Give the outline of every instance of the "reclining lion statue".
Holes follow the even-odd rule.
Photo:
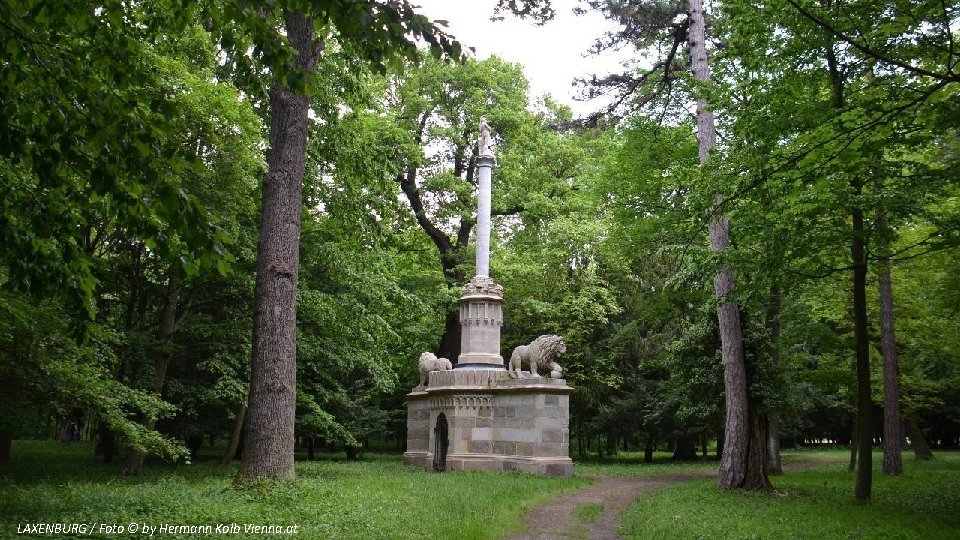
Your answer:
[[[541,335],[528,345],[522,345],[515,348],[510,358],[508,371],[511,377],[516,378],[524,377],[521,371],[523,366],[529,366],[530,372],[530,377],[540,377],[537,369],[542,369],[549,373],[550,378],[562,379],[562,368],[554,360],[567,351],[562,337],[554,335]]]
[[[430,352],[424,352],[419,359],[419,386],[424,386],[428,381],[429,373],[433,371],[444,371],[453,369],[452,363],[447,358],[439,358],[434,354]]]

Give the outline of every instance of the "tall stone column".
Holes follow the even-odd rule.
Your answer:
[[[481,118],[480,135],[478,143],[478,195],[476,257],[476,275],[465,287],[460,299],[461,350],[456,369],[505,369],[500,351],[500,330],[503,323],[503,289],[489,277],[490,236],[491,226],[492,170],[495,160],[491,145],[491,135],[485,118]]]
[[[492,153],[484,154],[482,148],[478,160],[478,200],[477,223],[476,256],[476,278],[489,278],[489,262],[491,219],[491,182],[492,170],[495,160]]]

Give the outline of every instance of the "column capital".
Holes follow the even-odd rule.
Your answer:
[[[489,167],[493,167],[496,163],[496,158],[491,152],[487,154],[482,154],[478,156],[477,161],[478,168],[484,166]]]
[[[476,276],[469,282],[463,288],[460,299],[461,302],[477,297],[493,297],[503,299],[503,287],[495,282],[492,278],[481,276]]]

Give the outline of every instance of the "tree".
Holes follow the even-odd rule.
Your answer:
[[[749,490],[770,488],[766,475],[766,435],[760,419],[750,416],[741,322],[738,303],[734,298],[735,282],[731,269],[723,269],[714,276],[714,292],[718,303],[717,312],[722,348],[722,360],[724,368],[724,385],[726,401],[726,422],[724,434],[724,446],[718,482],[724,489],[741,488]],[[695,80],[703,84],[709,83],[710,73],[706,48],[705,18],[702,1],[692,0],[690,4],[690,18],[689,39],[692,72]],[[716,144],[716,130],[712,112],[704,97],[697,99],[697,127],[701,165],[705,165]],[[722,253],[730,247],[730,221],[720,214],[710,219],[710,246],[713,251]],[[760,442],[759,449],[750,436],[752,424],[760,433],[756,440]],[[718,208],[723,202],[723,196],[718,194],[716,199]]]
[[[262,59],[269,59],[276,78],[269,92],[271,121],[268,169],[264,180],[257,278],[254,306],[253,355],[244,460],[244,476],[251,480],[293,478],[294,429],[296,405],[296,307],[302,186],[309,126],[309,102],[306,92],[325,43],[324,37],[315,35],[315,28],[330,25],[345,44],[357,47],[377,68],[384,69],[384,62],[400,56],[417,57],[417,48],[408,34],[425,39],[438,57],[442,53],[459,56],[459,46],[421,15],[416,15],[407,0],[374,1],[339,2],[326,6],[272,5],[266,2],[251,13],[228,6],[227,16],[237,16],[254,30],[254,40]],[[282,20],[285,32],[278,32],[269,24],[262,26],[264,21]]]
[[[76,410],[92,410],[97,412],[99,421],[133,444],[169,458],[175,458],[182,454],[182,447],[156,432],[148,430],[130,417],[143,415],[158,417],[170,414],[173,407],[149,393],[137,390],[115,379],[111,371],[117,360],[111,348],[118,337],[112,330],[98,326],[89,327],[87,340],[78,341],[70,325],[71,321],[59,304],[50,300],[39,302],[25,295],[4,293],[0,297],[0,372],[5,382],[0,392],[0,403],[4,404],[0,417],[0,459],[11,460],[10,443],[15,434],[27,432],[27,411],[56,412],[58,417]],[[81,418],[73,417],[79,423]]]
[[[712,269],[700,269],[694,260],[704,253],[702,221],[689,219],[691,189],[699,175],[698,142],[690,123],[674,127],[657,125],[655,121],[635,116],[616,139],[617,143],[603,158],[605,169],[595,196],[610,213],[604,246],[605,275],[623,312],[614,319],[612,366],[622,373],[623,381],[619,391],[628,395],[623,400],[638,403],[645,411],[642,435],[645,448],[651,461],[654,442],[676,440],[675,450],[685,448],[684,458],[693,458],[695,437],[722,439],[723,409],[723,372],[717,353],[719,340],[714,304],[702,286]],[[616,412],[626,416],[632,414],[629,409]]]
[[[926,139],[942,121],[927,113],[949,94],[944,80],[893,62],[879,67],[886,60],[862,55],[862,51],[794,11],[760,11],[762,20],[754,19],[757,9],[728,3],[730,21],[737,20],[743,34],[731,37],[731,60],[736,62],[728,75],[739,83],[731,92],[748,96],[740,102],[739,119],[762,119],[764,129],[779,125],[776,137],[753,147],[748,153],[763,148],[753,179],[737,188],[743,198],[751,197],[753,191],[785,188],[777,178],[793,178],[796,188],[819,193],[814,203],[797,192],[782,201],[799,203],[801,220],[813,215],[822,216],[820,231],[833,231],[814,240],[808,231],[793,252],[811,248],[810,267],[802,272],[822,279],[833,272],[852,271],[853,346],[857,372],[858,473],[854,496],[861,501],[870,498],[870,446],[873,435],[870,417],[873,401],[870,385],[870,347],[866,289],[872,239],[878,235],[864,219],[871,211],[895,211],[900,217],[927,215],[932,185],[919,180],[941,177],[924,155],[932,140]],[[864,2],[856,5],[857,17],[850,17],[849,5],[829,2],[820,9],[825,13],[844,13],[846,34],[861,21],[874,18],[866,13],[885,13],[882,5]],[[899,37],[927,32],[920,18],[906,16],[901,25],[885,26],[881,34],[895,28]],[[793,121],[768,108],[789,96],[794,104]],[[838,249],[845,242],[850,258],[842,263],[822,249]],[[933,61],[939,48],[925,46],[914,49],[918,57]],[[830,113],[809,110],[802,95],[812,96],[810,103],[830,104]],[[846,216],[848,231],[841,233],[839,216]],[[737,157],[743,163],[750,161],[743,153]],[[818,79],[819,91],[809,86]],[[752,92],[753,87],[764,88],[760,94]],[[758,97],[765,92],[772,100]]]
[[[270,143],[267,175],[264,179],[254,312],[253,354],[244,458],[244,475],[251,479],[293,477],[294,429],[296,398],[296,307],[302,186],[308,130],[308,97],[297,93],[279,81],[270,90],[271,114]],[[305,74],[312,72],[322,51],[324,41],[314,38],[314,22],[302,13],[286,11],[284,17],[287,38],[297,52],[297,68]]]
[[[960,57],[960,51],[953,47],[958,5],[955,1],[935,2],[922,2],[900,5],[892,11],[885,4],[872,2],[836,3],[829,2],[817,4],[798,0],[785,0],[793,9],[826,32],[833,38],[847,45],[858,54],[880,64],[883,68],[922,78],[936,80],[942,85],[960,82],[960,77],[953,69]]]
[[[630,114],[658,104],[661,108],[660,119],[682,104],[674,93],[679,74],[685,67],[681,60],[685,44],[689,57],[689,67],[697,86],[684,95],[692,95],[697,104],[697,127],[701,165],[706,165],[710,154],[716,146],[716,129],[712,113],[704,94],[710,82],[710,69],[707,59],[706,26],[702,3],[694,0],[684,16],[684,5],[676,2],[663,3],[632,0],[598,0],[587,4],[620,24],[621,28],[596,41],[594,53],[627,43],[642,51],[656,50],[653,64],[640,69],[638,73],[614,74],[601,79],[594,78],[586,82],[593,94],[613,89],[616,95],[606,114]],[[768,487],[765,451],[766,446],[765,419],[750,413],[739,306],[734,297],[734,281],[732,272],[728,267],[719,269],[713,281],[718,305],[727,406],[727,424],[719,484],[726,488],[760,489]],[[711,249],[723,255],[730,246],[729,220],[720,213],[724,198],[718,190],[709,226]]]
[[[16,237],[0,253],[0,283],[5,291],[30,291],[32,299],[21,304],[25,319],[52,317],[49,347],[40,344],[31,362],[46,369],[94,378],[88,385],[104,395],[76,391],[78,380],[64,377],[26,383],[63,385],[63,390],[46,392],[47,408],[66,414],[73,409],[86,412],[83,421],[98,428],[104,461],[111,461],[116,439],[128,443],[137,455],[148,451],[172,458],[181,455],[183,448],[153,430],[154,423],[173,411],[159,398],[173,349],[169,347],[173,326],[168,318],[162,332],[152,317],[154,302],[176,305],[152,295],[169,276],[182,283],[201,273],[227,273],[234,257],[225,250],[232,243],[226,230],[235,224],[235,193],[257,166],[254,149],[260,127],[234,88],[208,77],[216,56],[208,34],[186,18],[157,14],[169,8],[163,1],[130,5],[115,3],[100,6],[30,2],[4,4],[2,32],[9,33],[8,46],[23,45],[10,64],[16,76],[4,80],[11,115],[3,115],[13,139],[2,157],[3,182],[0,189],[12,196],[2,218],[16,223],[3,231]],[[24,344],[33,341],[30,328],[14,324],[10,339]],[[16,377],[26,382],[44,375],[27,368]],[[115,41],[116,55],[105,55],[103,39]],[[157,353],[142,363],[139,344]],[[75,328],[58,330],[61,321],[73,319]],[[33,121],[23,122],[39,108],[47,110]],[[163,336],[161,340],[137,339],[143,333]],[[78,351],[57,357],[56,348]],[[46,276],[31,277],[39,264]]]
[[[894,299],[891,275],[891,265],[888,257],[889,243],[883,240],[883,236],[889,233],[887,215],[881,211],[876,216],[876,226],[880,237],[879,248],[879,277],[878,281],[881,352],[883,359],[883,387],[884,391],[883,402],[884,419],[883,442],[883,474],[900,475],[903,471],[901,452],[902,424],[900,410],[899,371],[897,365],[897,357],[894,309]]]

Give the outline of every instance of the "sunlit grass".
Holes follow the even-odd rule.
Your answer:
[[[120,465],[98,465],[88,444],[70,445],[17,441],[14,446],[14,462],[0,465],[0,538],[15,536],[18,524],[35,523],[247,524],[299,525],[298,538],[412,539],[429,538],[494,539],[521,527],[521,517],[532,506],[547,501],[561,491],[586,486],[594,475],[646,476],[705,474],[718,468],[716,460],[687,464],[670,462],[667,454],[658,454],[654,464],[643,464],[641,454],[622,453],[615,457],[577,464],[575,479],[558,479],[519,474],[494,474],[478,472],[433,474],[402,465],[399,454],[367,454],[362,461],[352,462],[322,454],[317,462],[298,461],[296,481],[266,487],[237,489],[232,481],[238,466],[217,466],[214,449],[191,465],[149,462],[144,477],[132,478],[119,475]],[[629,538],[812,538],[956,539],[960,530],[960,454],[941,452],[933,462],[917,462],[905,455],[906,475],[896,479],[874,474],[873,500],[865,506],[852,502],[853,475],[846,470],[846,450],[785,452],[785,463],[832,460],[834,464],[792,471],[772,478],[777,490],[768,494],[721,493],[712,479],[695,480],[666,487],[646,495],[624,511],[623,536]],[[599,504],[585,504],[572,510],[576,522],[593,523],[605,509]],[[169,538],[200,538],[204,535],[165,535]],[[874,455],[874,463],[879,469],[880,455]],[[118,538],[92,534],[92,538]]]
[[[902,477],[888,477],[880,474],[881,455],[875,453],[873,460],[875,468],[871,503],[857,505],[853,499],[854,475],[846,470],[846,451],[785,453],[786,462],[795,462],[813,458],[835,460],[835,464],[791,471],[772,479],[776,489],[771,493],[748,494],[720,491],[713,480],[699,480],[667,487],[643,497],[625,511],[621,535],[626,538],[657,539],[667,538],[754,539],[918,539],[955,539],[960,537],[960,454],[941,452],[932,462],[917,462],[906,454],[904,460],[906,471]]]
[[[297,463],[297,480],[256,489],[237,489],[232,482],[237,466],[221,467],[212,458],[189,465],[149,463],[142,478],[121,477],[118,465],[97,465],[89,445],[63,446],[45,442],[15,442],[13,463],[0,465],[0,538],[15,536],[18,523],[73,523],[222,524],[237,523],[299,525],[298,538],[412,539],[435,538],[493,539],[519,527],[524,511],[562,490],[589,484],[583,478],[557,479],[514,473],[461,472],[437,474],[403,466],[399,455],[367,455],[362,461],[328,460]],[[198,538],[204,535],[165,535],[166,538]]]

